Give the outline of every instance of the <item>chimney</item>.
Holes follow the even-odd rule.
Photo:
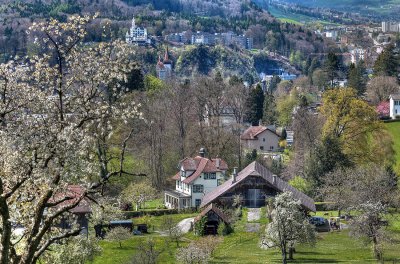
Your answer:
[[[206,151],[204,148],[201,148],[199,152],[200,157],[203,157],[204,159]]]
[[[235,183],[236,182],[237,172],[237,167],[234,167],[234,169],[232,175],[232,183]]]
[[[220,167],[220,159],[218,158],[216,158],[216,166],[218,170]]]
[[[274,175],[273,176],[272,184],[275,185],[276,185],[276,177],[278,176]]]

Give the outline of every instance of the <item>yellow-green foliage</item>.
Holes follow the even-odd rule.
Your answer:
[[[294,107],[298,104],[297,93],[293,90],[291,94],[287,96],[282,97],[277,100],[277,104],[278,120],[279,124],[283,126],[286,126],[290,124],[292,119],[292,115]]]
[[[342,148],[343,153],[347,155],[351,160],[357,164],[361,164],[373,162],[381,164],[392,161],[393,151],[391,145],[392,145],[390,137],[380,121],[377,118],[377,114],[374,108],[365,101],[357,97],[355,89],[347,88],[335,88],[325,92],[322,101],[323,105],[320,109],[321,114],[327,119],[323,127],[323,137],[329,137],[338,138]]]

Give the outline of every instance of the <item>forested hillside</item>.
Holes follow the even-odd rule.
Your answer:
[[[90,14],[99,13],[98,18],[92,21],[87,27],[88,33],[85,37],[85,42],[96,42],[109,41],[113,39],[123,39],[130,26],[132,17],[135,16],[137,24],[147,28],[150,35],[162,40],[166,34],[186,31],[202,31],[210,33],[216,33],[232,31],[253,38],[255,48],[278,53],[288,57],[294,52],[298,52],[303,64],[310,53],[323,52],[327,49],[327,44],[320,38],[309,31],[293,24],[283,24],[276,20],[267,12],[262,10],[251,1],[247,0],[226,1],[172,0],[163,1],[143,0],[65,0],[49,1],[43,0],[23,1],[1,0],[0,8],[3,15],[0,19],[0,61],[7,61],[15,56],[34,55],[40,51],[26,33],[32,22],[50,18],[64,21],[72,14]],[[235,52],[228,47],[205,48],[209,51],[207,70],[202,70],[204,63],[196,60],[199,56],[193,56],[193,51],[183,50],[176,56],[177,70],[183,74],[187,74],[188,69],[199,68],[201,73],[207,73],[222,67],[233,68],[235,73],[255,77],[260,65],[253,65],[251,54],[244,52]],[[163,48],[161,44],[148,51],[144,61],[146,72],[150,72]],[[296,65],[301,69],[305,65]],[[223,52],[212,52],[216,49]]]

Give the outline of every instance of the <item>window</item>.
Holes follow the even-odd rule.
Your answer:
[[[265,138],[263,138],[263,142],[265,142]]]
[[[205,180],[210,179],[216,179],[216,173],[204,173],[204,178]]]
[[[262,146],[260,146],[260,150],[264,150],[264,147]]]
[[[275,148],[272,146],[270,146],[270,150],[273,150]]]
[[[217,182],[217,186],[221,185],[222,183],[222,179],[218,179]]]
[[[193,193],[202,193],[204,189],[203,185],[193,185]]]
[[[199,207],[201,203],[201,199],[195,199],[195,206],[198,207]]]

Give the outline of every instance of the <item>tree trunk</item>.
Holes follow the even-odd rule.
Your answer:
[[[295,251],[294,247],[290,246],[292,247],[289,247],[289,260],[293,260],[293,255]]]
[[[376,237],[373,237],[373,247],[374,257],[378,260],[382,260],[382,255],[379,248],[378,247],[378,242]]]
[[[286,245],[282,245],[281,243],[282,246],[281,247],[282,263],[283,264],[287,264],[287,256]]]

